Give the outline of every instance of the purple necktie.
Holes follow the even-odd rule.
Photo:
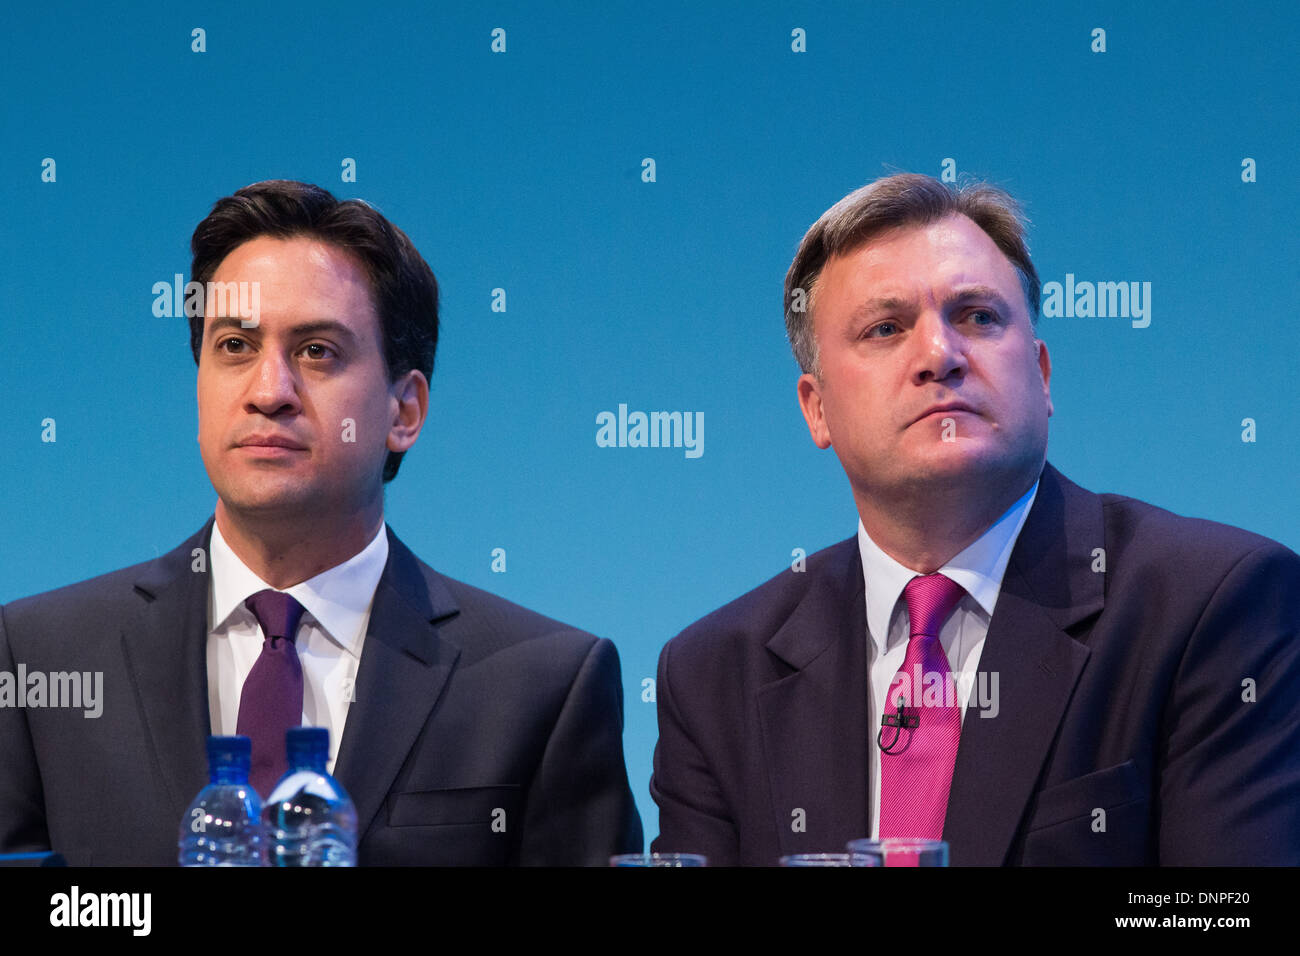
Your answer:
[[[250,596],[245,602],[260,624],[264,638],[263,648],[242,687],[236,733],[249,737],[253,743],[249,779],[252,786],[264,800],[287,769],[286,731],[300,725],[303,705],[303,676],[294,641],[298,623],[305,608],[288,593],[267,589]]]
[[[912,578],[904,590],[910,618],[910,636],[904,662],[891,684],[884,714],[898,716],[898,697],[906,698],[906,715],[919,715],[919,725],[912,728],[885,726],[882,732],[880,811],[879,838],[941,839],[944,820],[961,729],[960,704],[938,633],[965,591],[960,585],[939,573]]]

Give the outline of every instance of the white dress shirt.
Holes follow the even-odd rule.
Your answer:
[[[347,716],[376,588],[386,565],[389,547],[384,523],[367,547],[350,559],[286,590],[304,607],[295,643],[303,674],[303,725],[327,727],[330,733],[327,769],[332,773]],[[269,587],[230,548],[214,521],[211,535],[208,616],[207,665],[211,733],[230,736],[236,733],[242,686],[262,650],[263,636],[256,618],[243,602],[250,596]]]
[[[955,679],[963,725],[970,694],[979,690],[975,676],[988,628],[997,601],[1009,557],[1039,488],[1037,482],[975,541],[937,570],[962,586],[966,591],[941,629],[939,637]],[[871,540],[860,520],[857,533],[865,583],[869,709],[870,820],[871,838],[878,838],[881,756],[877,737],[890,685],[903,663],[910,634],[910,620],[903,592],[908,582],[919,573],[896,562]]]

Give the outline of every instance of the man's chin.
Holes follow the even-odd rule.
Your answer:
[[[1021,461],[1010,459],[1003,450],[990,448],[977,441],[959,440],[950,445],[928,449],[922,454],[914,456],[910,462],[899,462],[901,475],[905,483],[915,486],[986,486],[991,482],[1003,481],[1023,467]]]
[[[959,438],[951,442],[937,442],[919,451],[915,458],[918,472],[928,471],[937,474],[959,474],[969,472],[977,472],[987,467],[996,460],[995,450],[986,446],[985,442],[969,438]]]
[[[295,487],[289,488],[225,491],[219,493],[221,503],[228,512],[239,516],[267,520],[288,518],[311,513],[318,515],[328,510],[326,503],[317,489]]]
[[[1023,448],[1011,454],[1005,447],[995,447],[979,441],[959,441],[949,447],[921,456],[914,462],[914,469],[911,473],[917,484],[928,484],[933,487],[980,488],[989,491],[1002,485],[1018,483],[1031,470],[1041,466],[1046,450],[1033,452]]]

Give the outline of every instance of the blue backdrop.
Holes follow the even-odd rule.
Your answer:
[[[444,321],[427,428],[388,492],[387,520],[435,568],[616,641],[624,665],[627,763],[649,838],[658,830],[647,788],[656,729],[651,689],[658,649],[682,627],[788,566],[794,548],[810,552],[853,534],[857,515],[836,458],[812,446],[795,400],[796,367],[783,337],[781,281],[803,231],[849,190],[890,171],[972,174],[998,182],[1023,201],[1032,221],[1031,248],[1043,282],[1150,282],[1146,317],[1046,316],[1038,327],[1054,358],[1050,460],[1086,488],[1132,494],[1179,512],[1240,525],[1300,549],[1296,388],[1298,263],[1296,156],[1300,156],[1295,3],[952,3],[584,4],[396,5],[261,2],[213,4],[28,5],[3,12],[0,287],[3,303],[0,602],[160,555],[199,527],[215,505],[196,445],[195,374],[184,320],[154,317],[152,285],[188,271],[188,236],[216,199],[254,180],[297,177],[370,201],[410,234],[442,284]],[[596,416],[619,408],[704,413],[704,451],[597,447]],[[494,548],[506,550],[506,572],[492,572]]]

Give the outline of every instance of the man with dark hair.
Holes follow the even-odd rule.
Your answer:
[[[864,186],[829,209],[805,235],[785,280],[786,325],[800,369],[797,396],[815,445],[834,449],[850,483],[859,520],[857,532],[692,625],[663,648],[656,686],[660,733],[650,791],[661,809],[656,851],[703,852],[713,863],[773,865],[781,855],[838,850],[855,837],[944,839],[955,865],[1300,864],[1300,557],[1278,543],[1236,528],[1177,515],[1124,496],[1091,494],[1046,462],[1051,365],[1046,346],[1034,333],[1040,295],[1016,203],[1005,192],[979,183],[953,189],[925,176],[902,174]]]
[[[382,355],[390,383],[411,370],[418,370],[427,381],[431,379],[438,336],[438,288],[433,272],[404,233],[363,200],[339,201],[328,192],[310,184],[286,181],[270,181],[254,184],[218,201],[193,233],[191,280],[205,289],[226,257],[240,244],[258,236],[282,239],[301,237],[314,238],[347,251],[364,270],[382,336]],[[190,315],[191,347],[197,366],[200,362],[205,316]],[[395,477],[404,451],[391,451],[385,460],[383,478],[385,483]]]
[[[253,741],[252,784],[264,798],[284,768],[284,731],[301,722],[330,729],[332,770],[357,805],[360,864],[604,864],[612,853],[640,851],[642,836],[623,761],[620,669],[614,645],[446,577],[419,561],[384,524],[383,491],[425,423],[438,329],[436,281],[409,238],[370,206],[299,182],[272,181],[251,185],[218,202],[194,233],[191,289],[241,292],[208,296],[190,325],[197,375],[200,454],[218,497],[214,517],[178,549],[158,559],[0,608],[0,672],[103,672],[102,716],[88,721],[81,710],[0,708],[0,852],[58,849],[72,864],[166,864],[175,862],[182,813],[205,781],[204,736],[244,733]],[[256,315],[228,308],[231,302],[257,302]]]

